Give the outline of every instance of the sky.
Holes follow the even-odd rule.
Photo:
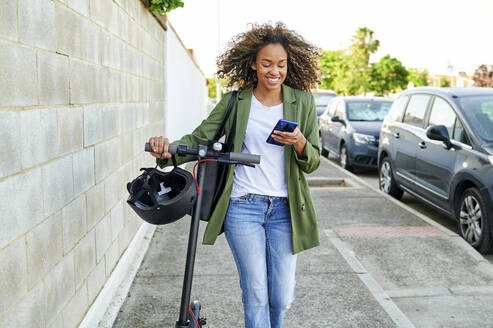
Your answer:
[[[358,27],[367,27],[374,31],[374,38],[380,40],[380,48],[370,59],[371,63],[388,54],[399,60],[408,68],[426,69],[432,74],[456,74],[462,71],[470,76],[480,64],[493,65],[493,49],[491,21],[493,17],[493,0],[336,0],[242,0],[184,0],[184,8],[177,9],[168,14],[168,18],[186,47],[193,49],[200,66],[206,77],[212,77],[216,70],[216,57],[226,49],[227,43],[236,34],[246,31],[251,23],[261,23],[282,21],[291,29],[296,31],[307,40],[324,50],[335,50],[347,48]]]

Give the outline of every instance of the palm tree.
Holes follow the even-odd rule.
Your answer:
[[[348,85],[347,89],[349,94],[357,94],[361,93],[366,94],[367,90],[371,89],[370,83],[371,81],[371,71],[369,63],[370,55],[375,52],[376,52],[379,46],[379,40],[374,39],[373,35],[373,31],[366,27],[362,27],[357,29],[356,33],[352,39],[353,42],[349,49],[350,55],[349,60],[351,69],[351,73],[348,76]]]
[[[369,63],[370,54],[375,53],[378,49],[379,45],[379,41],[373,38],[374,31],[366,27],[362,27],[357,30],[356,34],[352,38],[353,43],[351,46],[351,51],[353,54],[357,53],[363,55],[366,61],[365,62],[367,66]]]

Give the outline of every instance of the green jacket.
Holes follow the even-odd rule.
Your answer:
[[[283,115],[284,119],[298,122],[298,126],[305,137],[307,141],[302,158],[298,157],[292,145],[285,146],[285,161],[288,198],[291,215],[293,254],[319,245],[319,240],[317,220],[309,188],[303,173],[310,173],[317,169],[320,163],[318,129],[316,110],[313,96],[305,92],[282,85],[283,101]],[[199,144],[207,144],[207,140],[212,139],[223,119],[227,105],[231,97],[231,93],[227,93],[221,100],[206,119],[191,133],[171,143],[175,145],[183,144],[195,149]],[[207,225],[202,243],[213,245],[218,235],[222,233],[223,224],[227,211],[233,183],[234,165],[230,165],[224,190],[217,204]],[[253,89],[249,88],[239,92],[238,97],[232,112],[237,114],[237,120],[233,151],[240,152],[245,135],[250,109]],[[177,156],[178,165],[195,159],[188,156],[183,157]],[[229,134],[232,123],[232,114],[225,126],[225,133]],[[169,160],[167,164],[157,159],[159,166],[171,165]]]

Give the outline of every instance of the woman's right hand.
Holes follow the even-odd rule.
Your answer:
[[[152,137],[149,139],[149,143],[151,147],[154,151],[149,153],[156,158],[168,159],[172,157],[170,153],[168,153],[169,140],[168,139],[161,136],[157,137]]]

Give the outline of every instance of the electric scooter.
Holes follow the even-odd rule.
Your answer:
[[[200,313],[201,305],[199,301],[194,301],[190,304],[190,299],[194,266],[200,219],[200,211],[202,203],[202,195],[200,191],[194,205],[193,209],[189,235],[186,262],[180,307],[179,318],[174,328],[202,328],[206,323],[205,318],[200,318]],[[222,143],[215,142],[211,151],[207,146],[199,145],[198,149],[189,149],[184,145],[177,146],[170,144],[167,151],[173,155],[183,156],[190,155],[197,156],[198,164],[205,161],[214,160],[218,162],[231,165],[236,164],[245,165],[253,167],[260,162],[260,155],[255,155],[246,153],[228,152],[221,152],[222,148]],[[199,173],[198,190],[202,189],[206,173],[206,169],[205,165],[199,165]],[[152,148],[148,142],[145,146],[145,151],[152,152]]]

